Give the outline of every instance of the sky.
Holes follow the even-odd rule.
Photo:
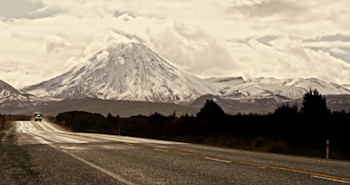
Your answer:
[[[285,0],[190,0],[183,1],[173,0],[66,0],[0,0],[0,79],[20,89],[26,86],[44,81],[59,75],[85,60],[103,48],[104,44],[113,40],[120,42],[134,41],[144,44],[172,63],[201,78],[212,77],[236,77],[241,76],[245,79],[257,77],[296,78],[318,78],[325,81],[341,84],[350,84],[350,8],[350,0],[307,0],[303,1]]]

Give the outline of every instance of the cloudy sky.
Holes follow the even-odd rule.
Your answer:
[[[350,85],[350,0],[307,0],[303,1],[285,0],[190,0],[183,1],[173,0],[66,0],[0,0],[0,79],[5,81],[18,88],[43,81],[61,74],[102,48],[105,42],[114,39],[122,41],[131,40],[142,42],[156,52],[176,65],[200,77],[222,76],[241,76],[245,78],[260,77],[292,78],[299,77],[305,78],[314,77],[330,82]]]

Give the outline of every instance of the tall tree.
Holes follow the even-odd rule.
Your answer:
[[[301,108],[302,112],[305,116],[312,117],[323,117],[329,114],[330,111],[328,109],[326,103],[326,98],[320,94],[319,93],[316,89],[312,91],[310,88],[310,91],[304,95],[303,103],[303,107]]]
[[[200,118],[221,118],[225,116],[226,115],[219,105],[218,105],[212,100],[207,100],[204,106],[204,107],[201,108],[200,112],[197,113],[197,117]]]

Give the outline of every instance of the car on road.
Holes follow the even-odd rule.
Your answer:
[[[42,121],[42,113],[38,112],[34,112],[34,121]]]

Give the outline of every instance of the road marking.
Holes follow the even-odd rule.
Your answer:
[[[153,150],[164,152],[169,152],[161,149],[160,149],[156,148]]]
[[[228,163],[231,163],[231,161],[219,159],[206,157],[204,158],[210,160],[215,161]]]
[[[319,177],[322,178],[331,179],[335,181],[343,181],[347,183],[350,183],[350,179],[348,178],[339,177],[335,176],[328,175],[315,173],[313,172],[309,172],[300,170],[296,170],[282,167],[273,166],[255,163],[247,162],[243,161],[233,160],[215,157],[205,155],[194,153],[187,152],[171,149],[160,149],[163,150],[175,153],[179,153],[184,155],[188,155],[200,157],[202,158],[215,160],[228,161],[232,163],[246,164],[247,165],[262,167],[267,168],[280,170],[293,172],[297,173],[306,174]]]
[[[29,122],[34,126],[37,130],[45,132],[45,130],[34,121]]]
[[[38,143],[45,144],[51,144],[51,142],[47,142],[49,141],[43,139],[40,137],[33,135],[34,139],[36,139],[36,140],[40,142]]]
[[[106,174],[123,183],[130,185],[134,185],[135,184],[131,182],[122,177],[107,170],[86,160],[74,154],[67,151],[65,151],[59,150],[65,153],[82,162],[102,172]]]
[[[82,138],[84,138],[84,142],[88,142],[89,143],[93,142],[97,142],[101,140],[96,140],[96,138],[91,139],[92,137],[81,136],[68,133],[63,133],[63,132],[61,133],[55,133],[55,135],[66,136],[64,137],[70,136],[68,137],[73,138],[83,141]]]
[[[261,164],[242,161],[232,160],[221,158],[204,155],[200,154],[187,152],[176,150],[163,148],[149,147],[150,148],[158,149],[158,150],[171,152],[175,153],[179,153],[184,155],[188,155],[200,157],[206,159],[207,159],[224,162],[244,164],[253,166],[257,166],[261,168],[267,168],[280,170],[293,172],[295,173],[306,174],[323,179],[330,180],[347,183],[350,183],[350,179],[349,178],[345,178],[328,175],[310,172],[299,170],[297,170],[281,167],[266,165]],[[125,184],[133,184],[125,179],[107,170],[100,167],[73,154],[67,151],[63,151],[49,143],[48,145],[58,150],[68,154],[77,159],[94,168],[99,170],[124,183],[129,182]],[[142,144],[138,143],[133,143],[133,141],[126,141],[122,139],[118,139],[119,142],[125,143],[136,146],[143,147],[144,147]],[[115,138],[111,139],[113,137],[110,136],[106,137],[96,137],[98,138],[109,139],[114,140]],[[95,137],[97,136],[92,136]]]
[[[49,122],[43,122],[41,123],[45,123],[48,127],[52,129],[52,131],[57,132],[65,133],[61,130],[59,130],[51,125],[50,124]]]
[[[106,174],[123,183],[129,185],[133,185],[135,184],[122,177],[107,170],[86,160],[72,153],[61,149],[55,146],[50,143],[46,144],[49,146],[50,146],[55,149],[61,152],[65,153],[89,166],[94,168],[100,171],[101,172]],[[36,135],[35,139],[41,138],[41,141],[39,142],[42,142],[42,140],[47,140],[45,141],[49,142],[48,140],[40,137],[41,136]]]
[[[324,177],[316,176],[312,176],[312,177],[326,180],[338,182],[350,184],[350,182],[348,181],[333,179]]]
[[[330,163],[341,164],[346,165],[350,165],[350,163],[349,162],[345,162],[331,161],[327,161],[329,160],[325,161],[325,162]]]

